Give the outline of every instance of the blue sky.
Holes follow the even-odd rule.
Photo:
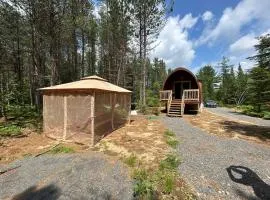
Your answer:
[[[254,46],[257,42],[256,37],[270,32],[270,0],[181,0],[175,0],[174,11],[167,17],[167,22],[164,28],[161,32],[157,42],[159,44],[155,50],[151,53],[151,57],[158,57],[164,59],[168,67],[173,68],[184,66],[195,72],[201,67],[207,64],[217,65],[224,55],[230,59],[232,64],[238,65],[240,62],[244,69],[249,69],[255,64],[245,58],[255,53]]]

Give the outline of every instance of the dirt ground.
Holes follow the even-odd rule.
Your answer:
[[[17,159],[19,159],[30,156],[34,156],[40,153],[44,152],[48,150],[57,144],[58,144],[58,142],[47,137],[43,134],[39,134],[35,132],[30,133],[26,135],[26,134],[21,137],[15,138],[0,138],[0,164],[6,164],[11,162]],[[80,152],[89,147],[75,144],[71,143],[68,143],[64,146],[72,147],[76,152]]]
[[[164,132],[165,128],[159,120],[154,117],[137,116],[130,124],[116,130],[101,140],[92,150],[103,152],[110,155],[117,156],[118,158],[127,157],[132,154],[136,155],[139,159],[148,163],[157,163],[169,152],[168,147],[164,138]],[[6,164],[18,159],[20,159],[29,156],[33,156],[46,151],[59,143],[55,140],[51,139],[42,134],[32,132],[17,138],[4,138],[0,139],[0,164]],[[89,146],[70,143],[65,143],[64,145],[73,148],[77,152],[84,152],[89,149]]]
[[[190,123],[195,126],[211,134],[227,137],[234,138],[239,138],[267,145],[270,145],[270,128],[265,126],[261,126],[255,125],[251,123],[242,121],[239,121],[235,119],[232,120],[227,118],[216,115],[207,111],[208,110],[203,110],[203,112],[197,115],[186,115],[182,118]]]
[[[141,161],[149,166],[158,165],[160,160],[164,158],[169,151],[168,145],[166,143],[164,136],[165,127],[164,126],[157,117],[137,116],[130,124],[126,126],[115,131],[106,137],[102,139],[100,143],[95,146],[95,150],[103,152],[110,155],[116,156],[120,158],[127,157],[131,155],[135,155]]]

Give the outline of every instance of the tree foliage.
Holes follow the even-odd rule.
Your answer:
[[[12,0],[0,2],[0,100],[1,115],[5,115],[5,110],[9,104],[24,105],[36,105],[40,107],[41,100],[37,88],[78,80],[85,76],[96,74],[101,76],[113,83],[134,91],[132,101],[145,104],[148,96],[157,95],[156,91],[166,74],[164,62],[158,59],[153,62],[149,62],[148,53],[151,47],[151,43],[155,41],[164,21],[168,8],[163,0],[153,1],[113,0],[102,0],[98,1],[84,0]],[[146,88],[156,88],[154,93],[145,93]],[[98,2],[99,14],[95,11]],[[157,73],[162,73],[162,76],[157,76]]]

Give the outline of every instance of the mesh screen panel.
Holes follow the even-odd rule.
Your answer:
[[[94,112],[95,117],[94,126],[95,138],[95,142],[99,141],[102,138],[107,134],[113,130],[112,127],[112,102],[112,93],[96,93],[95,96],[95,114]]]
[[[70,141],[73,141],[85,144],[92,144],[91,121],[91,94],[67,94],[63,95],[55,94],[43,94],[43,108],[44,132],[49,136],[53,138],[60,139],[64,138]],[[95,93],[94,110],[94,143],[98,142],[102,138],[114,130],[124,125],[128,120],[130,105],[130,94],[112,93],[105,92],[103,93],[97,92],[99,93]],[[66,133],[64,128],[66,124]],[[64,110],[66,104],[66,112]]]
[[[91,133],[91,95],[89,94],[73,94],[67,96],[67,124],[66,139],[81,143],[91,143],[92,134]]]
[[[50,95],[44,95],[43,98],[43,127],[44,131],[48,136],[61,139],[63,138],[64,122],[64,114],[63,116],[64,110],[64,96],[62,95],[48,94]]]
[[[127,122],[129,114],[130,102],[130,95],[121,93],[96,93],[95,96],[95,123],[94,121],[95,129],[95,142],[97,142],[98,141],[109,133],[118,128],[122,126]]]

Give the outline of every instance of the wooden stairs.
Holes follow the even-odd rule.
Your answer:
[[[168,111],[168,116],[175,117],[180,117],[184,114],[184,110],[185,104],[181,99],[175,99],[173,100],[172,100],[169,106]]]

